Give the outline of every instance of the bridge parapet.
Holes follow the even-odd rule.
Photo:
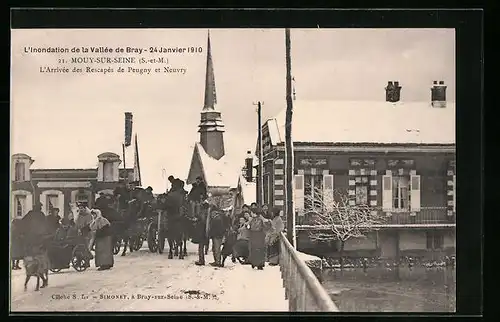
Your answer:
[[[292,246],[283,233],[280,233],[280,268],[283,281],[283,285],[285,289],[285,296],[289,303],[289,311],[294,312],[338,312],[338,309],[312,271],[300,257],[299,253]]]

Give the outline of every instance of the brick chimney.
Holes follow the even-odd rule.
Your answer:
[[[401,86],[399,86],[399,81],[388,81],[387,87],[385,88],[386,92],[386,101],[394,103],[399,101],[401,97]]]
[[[433,107],[440,108],[445,108],[446,106],[446,91],[447,87],[448,86],[444,85],[444,81],[433,81],[433,86],[431,89],[431,103]]]
[[[245,159],[245,178],[247,181],[248,182],[252,182],[253,180],[253,156],[251,152],[252,151],[247,151],[247,155]]]

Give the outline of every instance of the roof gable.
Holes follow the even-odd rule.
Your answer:
[[[296,101],[294,105],[292,132],[294,142],[370,143],[389,144],[393,143],[410,144],[455,144],[455,106],[454,102],[447,102],[446,108],[438,108],[432,107],[430,102],[399,102],[395,103],[363,101]],[[277,116],[267,122],[272,144],[282,143],[284,139],[286,110],[282,110]]]
[[[232,160],[225,155],[221,159],[217,160],[209,156],[203,148],[201,144],[197,142],[195,145],[188,177],[188,184],[192,184],[198,175],[202,175],[208,187],[235,187],[237,183],[238,175],[241,171],[243,161],[236,162]]]

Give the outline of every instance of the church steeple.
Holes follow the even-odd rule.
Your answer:
[[[223,157],[225,153],[223,135],[224,131],[224,125],[222,121],[221,114],[216,108],[217,101],[213,63],[212,59],[210,37],[210,32],[208,32],[207,50],[206,73],[205,86],[204,105],[201,114],[201,118],[199,126],[200,139],[200,143],[203,147],[208,155],[218,160]]]
[[[214,71],[211,52],[210,33],[208,30],[207,52],[206,69],[205,90],[204,105],[203,110],[214,110],[217,103],[215,82]]]

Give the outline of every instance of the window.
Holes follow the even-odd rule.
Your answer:
[[[58,195],[47,195],[47,206],[46,208],[48,213],[46,214],[51,214],[53,210],[53,209],[58,207]]]
[[[76,203],[88,203],[89,199],[87,195],[85,194],[81,194],[81,193],[75,196],[77,197],[75,199]]]
[[[443,234],[435,231],[429,231],[431,232],[427,232],[427,249],[434,250],[443,248],[444,241],[444,237]]]
[[[15,181],[25,181],[25,164],[21,162],[17,162],[15,165]]]
[[[398,176],[400,177],[392,177],[393,209],[398,210],[408,210],[409,208],[410,199],[408,187],[409,187],[409,181],[408,177]]]
[[[368,186],[366,185],[356,185],[355,189],[356,199],[356,205],[368,205]]]
[[[26,196],[22,195],[17,195],[19,196],[15,196],[14,212],[15,215],[18,216],[23,216],[25,212],[26,198]]]
[[[105,182],[109,182],[113,181],[113,163],[111,162],[104,162],[103,167],[103,178]]]
[[[304,206],[306,210],[313,210],[322,208],[321,198],[321,194],[323,189],[323,175],[305,175],[304,178],[305,183],[304,190]]]

